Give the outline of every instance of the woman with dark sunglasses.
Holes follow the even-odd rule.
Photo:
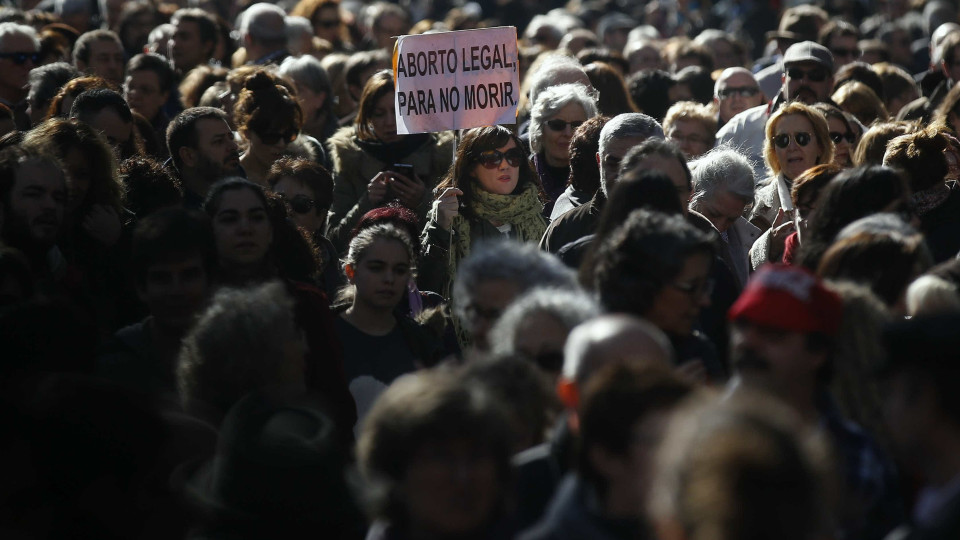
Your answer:
[[[302,111],[296,99],[291,95],[290,91],[265,72],[256,73],[245,81],[234,109],[234,118],[239,132],[247,146],[239,160],[249,180],[265,186],[268,172],[272,164],[285,155],[289,154],[288,146],[298,138],[303,121]]]
[[[531,168],[518,138],[506,128],[499,125],[466,130],[457,151],[456,160],[445,178],[436,188],[437,197],[428,215],[428,222],[422,235],[423,253],[419,283],[421,289],[442,293],[445,298],[450,299],[450,286],[460,261],[467,256],[477,243],[485,240],[509,238],[526,242],[538,242],[546,229],[546,219],[542,216],[543,196],[539,180]]]
[[[833,163],[844,168],[849,168],[853,167],[852,155],[857,145],[859,132],[853,122],[857,122],[854,118],[838,108],[826,103],[818,103],[813,106],[825,116],[828,124],[829,136],[835,147]]]
[[[544,215],[549,216],[557,197],[563,193],[570,175],[570,141],[576,129],[588,119],[598,115],[597,98],[584,85],[575,83],[552,86],[539,93],[532,108],[529,133],[532,162],[547,198]]]
[[[801,102],[791,102],[773,114],[766,123],[763,153],[770,176],[759,185],[755,197],[754,209],[749,220],[762,230],[783,227],[773,233],[782,242],[791,231],[794,209],[790,196],[790,190],[794,179],[817,164],[832,163],[835,149],[829,134],[829,127],[823,114],[814,108]]]

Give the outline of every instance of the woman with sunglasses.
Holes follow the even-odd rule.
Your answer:
[[[445,298],[450,299],[450,285],[460,262],[479,241],[508,238],[526,242],[539,242],[546,228],[546,221],[542,214],[543,205],[542,190],[538,179],[529,165],[519,139],[507,128],[500,126],[490,126],[466,131],[457,150],[456,162],[435,191],[439,194],[428,216],[428,222],[422,235],[423,245],[422,271],[419,283],[421,289],[442,293]]]
[[[844,168],[849,168],[853,166],[852,156],[858,141],[858,132],[852,122],[857,122],[846,115],[848,114],[836,107],[826,103],[817,103],[813,107],[825,116],[828,124],[829,136],[834,145],[835,150],[833,163]]]
[[[370,210],[395,200],[416,212],[421,217],[425,216],[429,207],[430,192],[450,166],[453,138],[450,132],[403,135],[397,133],[394,107],[395,85],[392,71],[384,70],[376,73],[368,80],[362,93],[354,125],[342,128],[327,141],[334,179],[334,194],[328,222],[327,234],[339,251],[345,251],[351,232],[361,217]]]
[[[246,151],[240,156],[240,162],[249,180],[264,186],[271,165],[289,152],[287,147],[298,138],[303,120],[301,108],[288,89],[278,83],[267,72],[260,71],[248,78],[244,83],[234,110],[234,118],[240,134],[246,143]]]
[[[772,229],[774,224],[782,229],[774,233],[779,238],[784,238],[791,232],[794,209],[790,197],[790,190],[794,179],[816,165],[833,162],[834,145],[829,135],[829,128],[825,116],[814,108],[801,102],[791,102],[773,114],[766,123],[763,153],[770,175],[756,190],[754,209],[749,220],[762,230]]]
[[[576,129],[588,119],[598,115],[597,99],[583,84],[572,83],[549,87],[538,94],[532,108],[529,132],[532,161],[547,198],[544,215],[549,216],[555,201],[565,190],[570,173],[570,141]]]

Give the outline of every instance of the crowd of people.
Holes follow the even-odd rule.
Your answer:
[[[960,527],[960,84],[960,13],[950,0],[854,2],[648,2],[286,0],[275,3],[131,0],[25,0],[0,8],[0,533],[12,538],[360,539],[957,540]],[[398,134],[391,55],[398,35],[516,26],[521,86],[516,124],[419,134]]]

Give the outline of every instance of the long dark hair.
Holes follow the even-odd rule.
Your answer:
[[[447,174],[435,189],[435,195],[439,196],[447,188],[454,187],[461,190],[462,213],[467,217],[475,217],[472,207],[477,182],[472,171],[477,164],[480,154],[485,151],[498,149],[504,146],[511,140],[524,152],[525,158],[519,168],[519,179],[513,194],[521,193],[527,184],[532,183],[537,187],[543,199],[542,187],[527,158],[525,147],[514,133],[502,126],[488,126],[468,130],[463,135],[457,150],[456,158]]]

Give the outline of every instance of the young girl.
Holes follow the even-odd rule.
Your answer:
[[[413,244],[409,234],[391,224],[377,224],[361,231],[353,238],[343,262],[344,271],[348,284],[341,292],[336,327],[344,349],[344,365],[346,378],[357,405],[358,419],[362,419],[375,399],[394,379],[432,361],[433,342],[428,333],[417,322],[397,311],[407,293],[409,280],[413,279],[415,260]]]

